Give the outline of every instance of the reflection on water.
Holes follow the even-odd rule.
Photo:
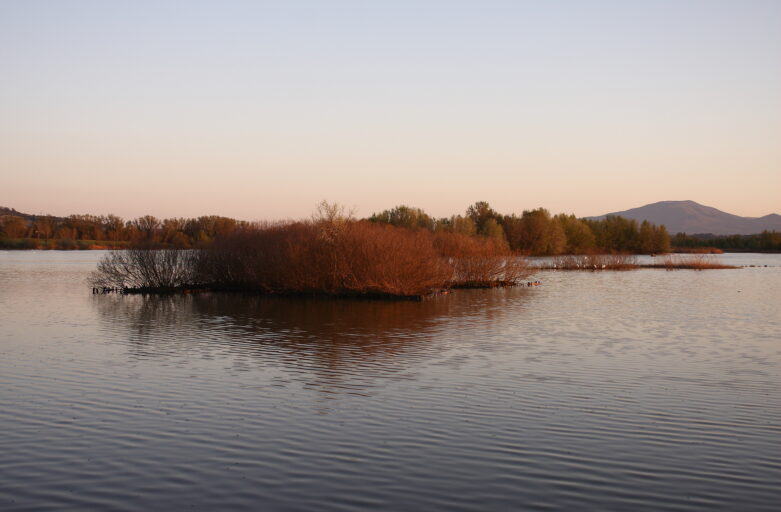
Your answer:
[[[101,253],[0,253],[0,510],[538,510],[777,510],[781,497],[781,255],[723,255],[727,263],[762,266],[722,271],[540,272],[543,287],[462,291],[424,303],[293,299],[217,294],[156,297],[91,295],[85,280]]]
[[[318,376],[318,386],[329,393],[343,385],[354,391],[355,387],[344,382],[365,375],[404,375],[411,362],[442,351],[443,347],[438,338],[457,323],[471,324],[493,324],[510,311],[520,312],[531,294],[523,288],[464,292],[422,301],[335,300],[307,298],[289,298],[217,293],[163,296],[93,296],[93,304],[101,316],[103,329],[113,337],[127,342],[130,352],[139,359],[198,353],[203,357],[212,357],[216,354],[232,354],[234,368],[239,370],[258,365],[280,364],[294,370],[304,370]],[[372,385],[365,381],[363,387]]]

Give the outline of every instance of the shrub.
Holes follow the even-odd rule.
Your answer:
[[[443,286],[447,279],[447,268],[435,252],[428,232],[398,228],[388,225],[354,221],[339,223],[325,221],[321,222],[301,222],[262,226],[234,233],[217,241],[205,251],[202,266],[207,280],[217,286],[232,288],[251,288],[270,293],[321,293],[339,295],[391,295],[408,296],[425,294]]]
[[[528,266],[525,258],[513,254],[507,247],[506,243],[493,238],[470,236],[462,233],[446,232],[439,232],[434,235],[434,245],[438,252],[447,262],[451,269],[451,274],[447,284],[452,287],[480,287],[513,284],[529,274]]]
[[[193,250],[154,249],[137,247],[126,251],[113,251],[101,261],[93,277],[93,285],[139,290],[166,290],[196,286],[219,290],[243,290],[274,294],[306,294],[415,297],[427,295],[448,287],[481,287],[513,284],[529,273],[525,259],[512,254],[503,240],[446,232],[434,234],[427,230],[402,228],[389,225],[327,215],[310,221],[255,225],[239,229],[218,238],[209,247]]]
[[[197,274],[199,256],[197,252],[189,250],[153,249],[137,247],[121,251],[112,251],[99,262],[97,269],[92,275],[90,280],[93,286],[127,289],[142,291],[147,290],[169,290],[197,285],[200,280]]]

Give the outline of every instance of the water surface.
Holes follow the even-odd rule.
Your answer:
[[[426,302],[339,301],[268,298],[214,294],[159,297],[92,295],[85,281],[101,252],[0,252],[0,510],[216,510],[536,510],[777,510],[781,495],[781,255],[723,255],[722,261],[759,267],[709,271],[541,272],[532,278],[543,281],[542,287],[458,292]]]

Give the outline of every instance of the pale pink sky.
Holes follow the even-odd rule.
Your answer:
[[[399,2],[371,5],[365,2],[48,2],[4,1],[0,6],[0,205],[31,213],[113,213],[129,218],[149,213],[161,217],[217,214],[250,220],[305,217],[321,199],[346,204],[362,216],[402,203],[420,207],[437,217],[462,212],[469,204],[483,199],[505,214],[538,207],[585,216],[627,209],[662,200],[689,199],[739,215],[760,216],[781,210],[781,2],[755,0],[742,2],[689,1],[631,2]]]

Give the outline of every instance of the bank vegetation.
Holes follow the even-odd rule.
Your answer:
[[[537,267],[546,270],[576,270],[587,271],[610,270],[633,270],[643,268],[652,268],[670,270],[679,270],[684,269],[695,270],[718,269],[733,269],[738,267],[723,264],[711,254],[701,253],[691,254],[668,254],[657,257],[653,263],[640,263],[635,255],[611,254],[573,255],[555,256]]]

